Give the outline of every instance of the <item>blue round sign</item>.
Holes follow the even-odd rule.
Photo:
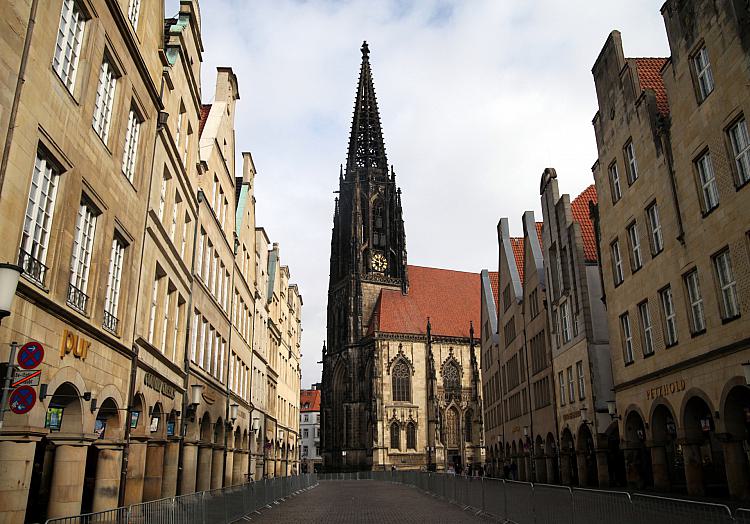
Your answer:
[[[44,358],[44,349],[41,343],[35,342],[28,342],[22,346],[17,355],[17,361],[20,368],[27,370],[37,368]]]
[[[30,386],[20,386],[13,391],[10,396],[9,401],[10,408],[13,413],[21,415],[30,411],[36,403],[36,391]]]

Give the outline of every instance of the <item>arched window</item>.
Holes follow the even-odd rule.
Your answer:
[[[407,449],[412,449],[416,450],[416,427],[414,423],[410,422],[407,426]]]
[[[443,368],[443,386],[447,397],[456,396],[460,396],[461,388],[461,374],[458,365],[454,362],[450,362]]]
[[[399,359],[393,367],[391,373],[393,401],[402,401],[411,402],[411,371],[409,366],[403,359]]]
[[[400,449],[400,428],[398,422],[393,422],[390,427],[390,440],[391,444],[390,447],[393,449]]]
[[[472,422],[473,414],[471,410],[468,410],[465,415],[465,423],[464,427],[465,431],[465,442],[472,442]]]

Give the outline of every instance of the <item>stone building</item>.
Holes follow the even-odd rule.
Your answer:
[[[747,498],[750,494],[747,448],[750,395],[742,367],[750,358],[750,269],[748,203],[750,156],[746,118],[750,108],[749,20],[745,6],[737,2],[668,1],[662,8],[671,54],[669,58],[625,58],[619,32],[612,31],[593,67],[599,109],[593,120],[599,156],[593,169],[599,201],[601,265],[611,337],[616,411],[626,453],[628,482],[635,487],[653,483],[655,489],[701,495],[727,494]]]
[[[322,429],[324,467],[330,470],[384,468],[392,466],[407,468],[461,466],[483,461],[482,418],[479,358],[471,324],[480,320],[480,274],[407,265],[406,249],[400,190],[396,185],[395,174],[387,162],[369,60],[369,46],[362,44],[362,60],[345,171],[340,171],[332,234],[326,346],[323,350]]]
[[[322,465],[322,461],[320,441],[320,404],[321,392],[314,384],[314,389],[308,390],[301,390],[300,395],[300,453],[301,471],[308,472],[318,471]]]
[[[504,463],[504,454],[503,427],[504,417],[501,387],[501,374],[499,346],[499,333],[497,327],[499,305],[498,301],[499,273],[486,270],[482,270],[480,274],[481,282],[481,329],[480,333],[483,413],[484,413],[484,437],[486,449],[485,459],[487,474],[493,476],[500,476]]]
[[[0,113],[4,144],[0,158],[1,260],[16,260],[24,270],[10,316],[0,325],[0,358],[8,360],[10,342],[40,342],[46,349],[37,405],[25,415],[6,414],[0,440],[0,521],[21,522],[102,510],[242,482],[255,465],[249,452],[263,436],[254,429],[251,398],[254,345],[258,312],[268,306],[259,303],[253,162],[245,152],[242,175],[236,175],[233,119],[238,90],[231,68],[218,69],[214,104],[201,105],[201,53],[200,15],[197,0],[182,0],[176,17],[165,20],[162,2],[79,0],[30,1],[3,3],[0,36],[4,52],[1,96],[12,110]],[[286,282],[283,288],[291,318],[286,347],[298,357],[301,301],[297,287]],[[296,449],[296,424],[290,423],[289,447]],[[296,420],[296,393],[286,399]],[[298,380],[289,372],[290,387],[298,390]]]
[[[590,208],[596,204],[597,194],[592,184],[572,201],[567,194],[559,195],[556,170],[548,167],[542,174],[540,189],[545,228],[542,235],[545,270],[547,274],[547,296],[553,366],[556,379],[557,425],[559,437],[560,471],[561,482],[570,485],[607,487],[618,476],[616,465],[621,463],[618,451],[619,437],[616,424],[608,414],[607,403],[613,399],[612,382],[606,313],[601,297],[601,284],[593,223],[590,217]]]
[[[557,476],[557,463],[554,451],[557,433],[553,397],[552,361],[548,344],[549,332],[546,314],[546,283],[541,244],[542,222],[535,222],[533,211],[527,211],[523,216],[524,237],[510,237],[508,220],[503,217],[498,225],[499,262],[498,273],[498,325],[499,341],[498,363],[501,379],[496,386],[502,399],[502,417],[499,447],[493,454],[506,463],[515,465],[516,479],[538,482],[554,481]]]

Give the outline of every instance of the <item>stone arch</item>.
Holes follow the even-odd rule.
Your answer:
[[[686,434],[693,431],[694,428],[688,428],[686,422],[689,418],[690,422],[695,422],[692,418],[696,413],[695,409],[704,410],[697,402],[699,398],[705,406],[705,410],[710,417],[711,421],[711,427],[714,428],[714,415],[715,409],[712,402],[707,394],[700,388],[693,387],[686,391],[681,403],[680,410],[680,415],[679,419]]]
[[[214,425],[213,429],[213,433],[212,440],[213,444],[223,446],[224,444],[224,440],[225,430],[223,420],[220,416]]]
[[[150,414],[148,422],[149,426],[148,433],[152,438],[161,438],[165,435],[166,421],[166,416],[161,402],[157,401],[150,410]]]
[[[391,449],[400,450],[400,424],[394,420],[389,425],[389,429],[390,445]]]
[[[652,440],[659,442],[663,442],[670,438],[675,439],[678,425],[675,411],[671,404],[667,399],[660,397],[653,402],[650,409],[649,418],[649,429]]]
[[[106,397],[97,410],[95,426],[94,428],[99,438],[110,440],[119,440],[123,438],[124,428],[122,423],[119,409],[116,400],[111,397]]]
[[[541,436],[542,435],[537,434],[534,443],[534,454],[537,456],[542,455],[544,452],[544,442]]]
[[[144,412],[146,404],[144,396],[142,393],[138,392],[134,395],[130,412],[131,416],[131,420],[125,422],[131,425],[131,434],[139,436],[142,436],[146,434],[146,426],[147,424]],[[136,424],[134,427],[131,423],[136,420]]]
[[[417,429],[416,425],[413,421],[409,421],[406,426],[406,447],[408,451],[410,449],[415,450],[417,449]]]
[[[397,358],[389,372],[391,376],[392,400],[397,402],[400,401],[411,402],[412,396],[411,377],[413,373],[413,369],[405,355]]]
[[[84,434],[84,410],[83,410],[81,393],[73,383],[69,382],[63,382],[57,386],[49,402],[49,408],[59,410],[55,412],[57,416],[61,416],[61,421],[59,431],[63,433],[78,434]]]
[[[213,435],[211,419],[210,415],[207,410],[201,418],[200,424],[199,439],[204,442],[208,443],[212,442]]]
[[[718,424],[720,431],[732,434],[747,434],[748,428],[738,428],[736,424],[742,422],[739,420],[731,420],[732,416],[731,410],[733,403],[741,398],[745,393],[750,392],[750,388],[746,383],[744,377],[736,376],[727,381],[722,390],[719,404],[721,417]],[[745,406],[750,408],[750,403]],[[736,397],[739,393],[740,397]]]

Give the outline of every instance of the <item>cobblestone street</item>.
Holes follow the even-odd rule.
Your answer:
[[[403,485],[377,481],[321,481],[319,486],[268,509],[264,509],[260,515],[251,515],[251,522],[276,523],[323,523],[328,524],[349,523],[449,523],[453,524],[482,522],[483,519],[463,511],[458,507],[425,494],[415,488]]]

